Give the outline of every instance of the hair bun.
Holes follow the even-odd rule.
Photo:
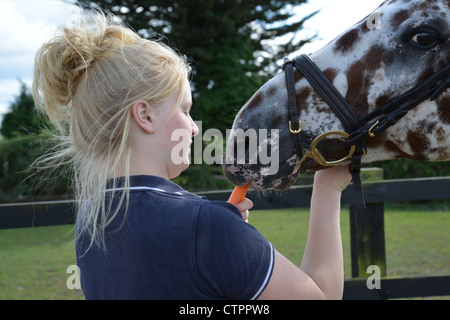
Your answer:
[[[132,32],[126,33],[122,27],[114,24],[105,16],[101,14],[83,15],[81,20],[73,27],[64,27],[49,41],[42,46],[35,56],[35,72],[33,86],[34,96],[37,106],[46,111],[56,124],[66,119],[68,115],[67,110],[76,92],[78,85],[86,73],[95,63],[99,59],[106,55],[108,51],[131,41],[135,41],[137,36],[133,36]]]
[[[65,39],[64,50],[61,54],[61,58],[60,62],[62,67],[62,74],[63,78],[61,80],[66,81],[65,85],[67,86],[67,98],[71,99],[71,97],[75,94],[78,83],[88,68],[92,65],[99,54],[99,50],[96,48],[95,39],[89,39],[85,33],[80,32],[80,30],[65,28],[64,31]]]

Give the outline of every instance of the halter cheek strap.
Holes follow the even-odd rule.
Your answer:
[[[358,117],[345,99],[312,60],[307,55],[301,55],[295,59],[295,65],[338,117],[343,125],[346,132],[353,132],[361,127]],[[355,145],[355,151],[352,157],[349,169],[355,190],[355,204],[363,208],[365,208],[364,194],[362,190],[362,185],[360,176],[361,166],[361,161],[366,148],[365,141],[361,141],[360,143]]]
[[[338,116],[347,132],[352,132],[356,130],[360,127],[357,115],[342,96],[313,62],[306,55],[302,55],[293,60],[286,59],[283,68],[285,72],[288,95],[288,101],[290,124],[299,118],[299,112],[296,106],[296,95],[295,90],[293,65],[299,70]],[[365,144],[356,145],[349,169],[355,190],[355,204],[365,209],[365,203],[360,176],[361,162],[362,157],[365,152]],[[295,134],[291,131],[294,136],[294,145],[299,159],[303,159],[303,152],[301,147],[300,134]]]
[[[289,122],[289,129],[293,136],[294,147],[297,154],[299,160],[303,159],[303,150],[301,142],[301,123],[299,115],[299,111],[296,105],[296,94],[295,87],[294,70],[293,66],[295,62],[287,59],[286,58],[283,67],[284,72],[285,70],[285,77],[287,88],[288,100]]]
[[[301,55],[295,59],[295,64],[298,69],[309,82],[338,117],[341,121],[346,132],[352,132],[358,129],[360,126],[358,117],[345,99],[312,60],[307,55]]]

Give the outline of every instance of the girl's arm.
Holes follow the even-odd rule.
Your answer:
[[[344,278],[342,245],[340,229],[340,200],[342,191],[347,187],[351,177],[346,167],[336,167],[315,173],[313,192],[311,202],[311,209],[309,231],[305,251],[300,268],[296,266],[281,254],[275,250],[275,262],[272,276],[267,286],[258,299],[342,299]]]

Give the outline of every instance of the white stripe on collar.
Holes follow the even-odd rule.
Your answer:
[[[136,186],[138,187],[129,187],[128,189],[133,191],[134,190],[140,191],[138,190],[146,191],[144,190],[151,191],[155,191],[159,192],[170,193],[179,195],[183,195],[182,194],[181,192],[169,192],[165,190],[159,188],[140,186]],[[104,190],[107,192],[116,191],[122,191],[126,188],[121,187],[119,188],[112,188]]]
[[[261,286],[257,292],[250,300],[254,300],[257,299],[262,292],[266,287],[269,281],[273,271],[274,265],[274,248],[271,242],[269,242],[270,248],[270,262],[268,270],[265,278]]]

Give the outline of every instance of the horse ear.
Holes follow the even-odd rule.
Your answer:
[[[146,101],[142,100],[138,100],[132,105],[131,112],[132,117],[138,126],[145,132],[149,134],[154,133],[154,118],[152,113],[152,109]]]

